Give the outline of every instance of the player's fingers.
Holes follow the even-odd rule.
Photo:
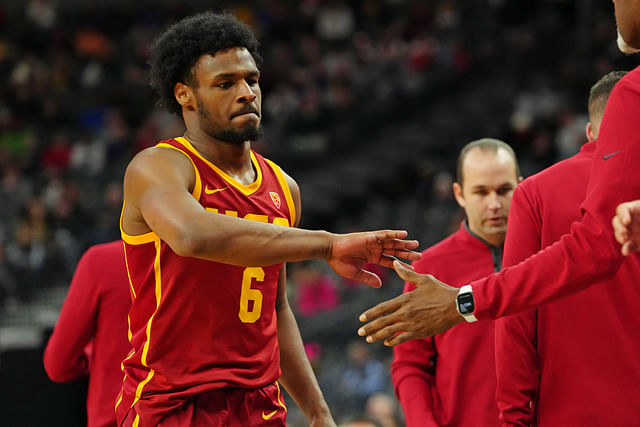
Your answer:
[[[419,246],[419,242],[416,240],[409,240],[391,239],[382,241],[383,249],[415,249]]]
[[[625,256],[627,256],[631,254],[637,250],[638,246],[632,241],[628,241],[624,242],[621,249],[621,253]]]
[[[380,278],[375,274],[369,271],[360,269],[355,275],[352,279],[363,282],[369,286],[375,288],[379,288],[382,286],[382,282]]]
[[[630,203],[621,203],[616,209],[616,217],[619,218],[620,223],[625,226],[629,225],[631,222],[631,210],[629,204]]]
[[[375,234],[377,240],[382,241],[397,239],[404,239],[408,234],[407,230],[379,230],[373,233]]]
[[[414,267],[410,265],[399,260],[394,260],[398,263],[403,267],[406,269],[413,271],[414,271]]]
[[[406,281],[410,282],[418,286],[423,284],[423,279],[425,276],[417,273],[411,268],[407,265],[397,260],[393,262],[393,267],[399,277]]]
[[[401,258],[413,261],[421,258],[422,254],[419,252],[403,250],[396,250],[389,254],[387,254],[394,257]]]
[[[371,331],[367,333],[365,338],[368,343],[373,343],[382,340],[386,340],[392,337],[396,334],[403,331],[402,323],[391,323]]]
[[[627,228],[622,224],[619,216],[615,216],[612,220],[612,225],[614,230],[614,234],[617,241],[622,244],[628,239],[629,233]]]
[[[391,255],[385,254],[383,252],[382,256],[375,262],[378,264],[385,267],[392,268],[394,259]]]
[[[365,322],[374,319],[387,313],[393,312],[402,306],[402,302],[405,294],[402,294],[392,299],[382,302],[371,308],[362,313],[359,317],[359,321]],[[365,333],[369,328],[365,328]]]
[[[395,335],[389,338],[384,341],[384,345],[392,347],[403,343],[412,339],[416,336],[412,333],[408,332],[402,332],[400,333]]]

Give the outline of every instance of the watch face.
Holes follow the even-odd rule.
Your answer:
[[[473,295],[472,293],[465,293],[458,295],[457,300],[459,312],[463,315],[473,314],[475,307]]]

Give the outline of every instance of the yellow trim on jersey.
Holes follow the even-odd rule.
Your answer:
[[[141,364],[145,367],[149,368],[149,372],[146,378],[137,385],[134,401],[131,406],[133,408],[142,395],[142,391],[144,387],[153,377],[155,373],[155,370],[149,367],[147,361],[147,357],[150,345],[150,338],[152,322],[155,316],[158,311],[162,296],[161,265],[161,261],[160,257],[161,251],[161,241],[157,240],[155,243],[156,254],[154,262],[155,287],[156,305],[156,309],[147,322],[146,333],[146,341],[143,347],[141,358]]]
[[[262,181],[262,171],[252,150],[250,153],[251,160],[256,172],[256,180],[252,183],[246,186],[240,183],[201,155],[185,137],[179,137],[174,139],[181,143],[195,155],[203,161],[227,182],[235,187],[245,195],[251,195],[260,188]]]
[[[124,384],[128,376],[125,374],[122,381],[123,385],[122,384],[121,389],[118,400],[116,401],[115,408],[113,409],[117,410],[118,407],[122,400],[124,392]],[[120,365],[121,369],[121,371],[124,371],[124,362],[131,358],[135,353],[135,349],[132,349],[128,354],[123,360]],[[129,341],[131,341],[131,338],[129,338]],[[130,332],[129,335],[131,335]],[[130,329],[130,324],[129,327]]]
[[[116,411],[118,407],[122,400],[123,396],[123,391],[124,391],[122,387],[121,388],[118,398],[115,404],[115,409]],[[123,381],[126,380],[126,374],[123,380]]]
[[[278,391],[277,400],[280,405],[284,408],[285,412],[287,412],[287,409],[284,403],[282,402],[281,397],[281,392],[278,381],[275,381],[275,385],[276,385]]]
[[[155,232],[151,231],[140,235],[130,235],[125,232],[123,228],[123,217],[125,206],[125,202],[123,202],[121,213],[119,226],[122,240],[127,243],[133,245],[139,245],[155,241],[160,239]]]
[[[120,220],[120,229],[122,240],[131,245],[139,245],[160,240],[156,233],[152,231],[139,235],[129,235],[124,231],[122,222],[125,204],[123,201],[123,204]],[[166,143],[160,143],[155,146],[161,147],[170,148],[178,151],[185,155],[190,162],[191,162],[194,169],[195,177],[195,181],[193,190],[191,193],[194,198],[199,201],[201,196],[202,188],[201,178],[198,170],[195,164],[189,155],[182,150]]]
[[[278,165],[270,160],[265,158],[267,162],[273,169],[282,188],[284,193],[285,199],[289,208],[290,213],[291,217],[291,226],[295,226],[296,222],[296,210],[291,193],[290,189],[283,172]]]
[[[124,259],[128,278],[129,286],[130,284],[130,289],[134,298],[137,298],[137,296],[131,280],[129,267],[128,264],[128,260],[126,250],[125,242],[123,240]],[[131,339],[131,332],[129,328],[129,339]],[[129,318],[128,316],[128,320],[129,322]]]
[[[189,160],[192,164],[195,174],[195,179],[194,188],[191,194],[192,194],[195,199],[199,201],[201,196],[202,188],[201,178],[198,170],[195,164],[190,156],[181,149],[167,143],[159,143],[155,146],[160,147],[170,148],[178,151],[184,154]]]

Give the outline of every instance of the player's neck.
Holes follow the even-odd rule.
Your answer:
[[[244,184],[251,184],[255,178],[255,172],[251,161],[250,150],[250,142],[248,141],[241,143],[231,143],[218,140],[207,135],[201,132],[192,132],[186,131],[184,136],[200,154],[207,160],[235,179]]]

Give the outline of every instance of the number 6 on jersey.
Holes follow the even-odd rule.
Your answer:
[[[247,267],[244,271],[243,276],[240,300],[240,307],[238,315],[240,319],[243,323],[255,323],[260,318],[262,305],[263,296],[260,290],[251,288],[252,280],[254,279],[261,282],[264,281],[265,272],[261,267]],[[250,311],[249,309],[249,301],[253,301],[253,305]]]

